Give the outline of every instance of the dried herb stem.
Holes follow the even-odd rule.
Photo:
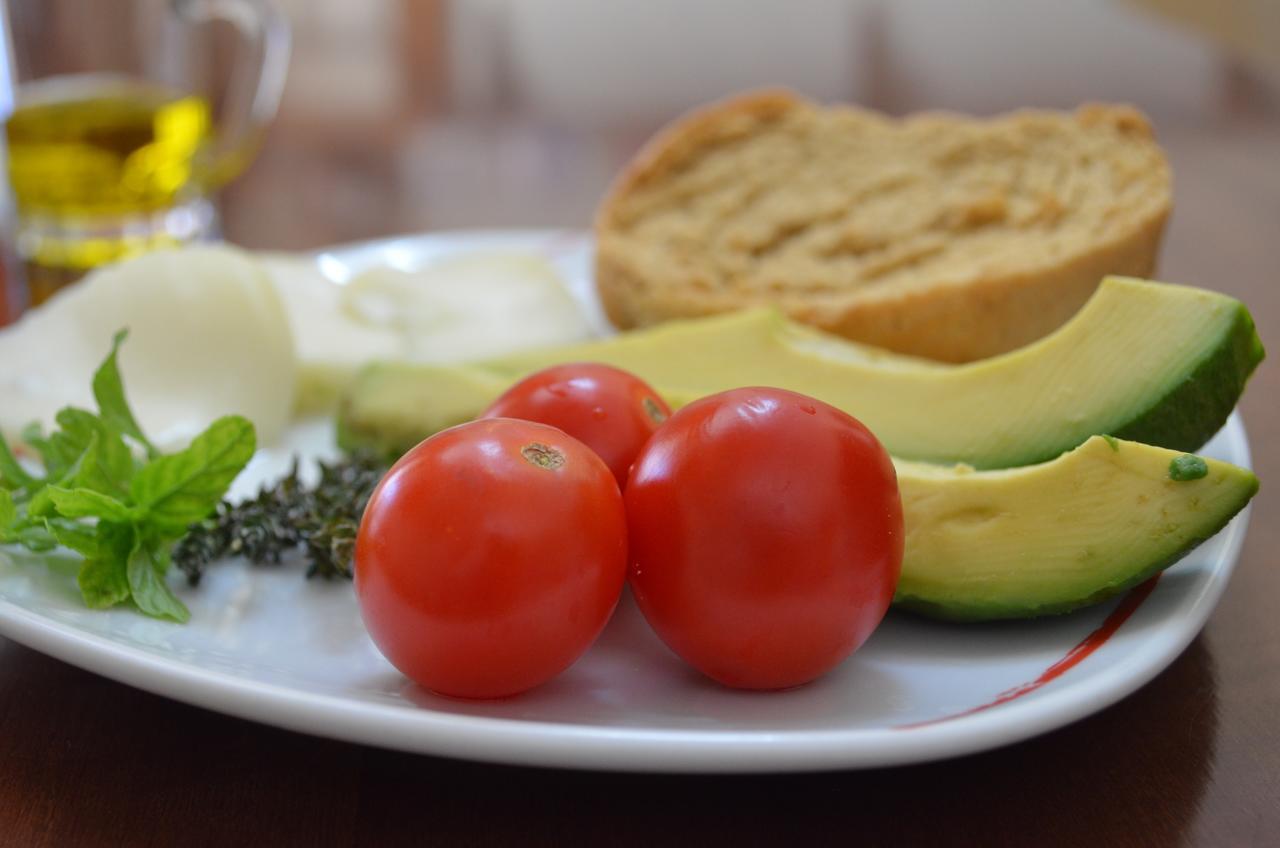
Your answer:
[[[262,488],[256,497],[237,503],[221,501],[213,517],[191,526],[173,550],[172,561],[185,574],[190,585],[198,584],[207,566],[220,559],[239,556],[256,565],[279,565],[287,553],[300,548],[307,565],[306,577],[351,578],[355,538],[368,497],[387,468],[370,454],[358,454],[333,463],[319,463],[320,479],[310,488],[301,481],[296,458],[289,474],[276,483]]]

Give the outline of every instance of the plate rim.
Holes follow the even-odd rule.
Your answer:
[[[0,599],[0,633],[30,648],[113,680],[188,704],[298,732],[397,750],[498,763],[626,771],[673,772],[771,772],[816,771],[901,765],[945,759],[1012,744],[1067,725],[1115,703],[1147,683],[1179,656],[1200,630],[1225,589],[1243,543],[1248,521],[1248,508],[1228,528],[1220,567],[1214,569],[1185,615],[1194,621],[1154,657],[1140,661],[1131,655],[1085,681],[1030,699],[910,728],[767,731],[712,731],[618,728],[443,713],[426,708],[357,702],[330,694],[309,692],[191,665],[98,637]]]
[[[617,771],[702,773],[818,771],[903,765],[951,758],[1009,745],[1078,721],[1123,699],[1167,668],[1202,630],[1236,569],[1252,509],[1250,505],[1224,529],[1221,552],[1158,649],[1133,651],[1082,681],[987,709],[910,727],[797,730],[698,730],[614,727],[439,712],[425,707],[373,703],[246,678],[225,671],[203,668],[92,634],[0,598],[0,634],[46,655],[131,686],[184,703],[292,731],[401,751],[504,764]],[[589,249],[589,232],[570,229],[462,230],[387,237],[324,248],[307,254],[316,257],[385,250],[390,245],[508,238],[513,241],[578,236]],[[1250,446],[1240,414],[1234,411],[1223,429],[1243,467],[1252,467]]]

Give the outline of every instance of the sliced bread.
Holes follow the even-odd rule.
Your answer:
[[[898,119],[850,107],[824,108],[785,91],[761,91],[725,101],[688,115],[657,136],[622,173],[597,214],[596,284],[607,313],[616,326],[626,328],[770,303],[799,320],[843,336],[897,351],[952,362],[971,361],[1017,348],[1054,330],[1082,306],[1105,274],[1151,277],[1171,200],[1171,172],[1143,114],[1125,106],[1087,105],[1074,112],[1022,111],[984,120],[931,112]]]

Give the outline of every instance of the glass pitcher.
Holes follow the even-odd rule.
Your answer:
[[[242,171],[253,157],[263,129],[275,114],[285,79],[289,48],[287,21],[272,0],[4,0],[0,8],[0,103],[12,216],[9,239],[33,305],[92,268],[151,248],[209,237],[218,228],[210,194]]]

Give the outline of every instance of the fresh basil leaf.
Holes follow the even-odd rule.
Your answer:
[[[102,419],[115,429],[133,439],[145,448],[149,459],[158,456],[159,452],[143,433],[127,402],[117,360],[119,348],[128,335],[128,330],[120,330],[114,336],[111,351],[93,376],[92,388]]]
[[[97,433],[92,433],[88,443],[74,461],[57,481],[52,481],[54,486],[66,489],[84,488],[108,494],[114,493],[104,490],[112,488],[112,483],[101,467],[99,459],[100,444]]]
[[[27,514],[31,517],[46,517],[56,515],[57,511],[49,494],[47,485],[38,489],[32,496],[27,506]]]
[[[100,522],[97,527],[98,551],[92,556],[86,558],[80,569],[77,580],[86,605],[92,608],[107,608],[127,600],[131,593],[128,575],[128,566],[130,555],[137,546],[135,532],[131,525],[108,522]]]
[[[38,482],[37,478],[30,474],[16,459],[2,433],[0,433],[0,488],[7,490],[20,489],[32,489]]]
[[[48,436],[46,451],[50,454],[49,459],[52,464],[68,468],[83,453],[91,439],[98,430],[99,420],[93,413],[73,407],[65,407],[57,413],[56,419],[59,427]]]
[[[29,446],[40,454],[42,464],[44,468],[48,479],[57,479],[66,469],[66,464],[60,462],[60,454],[50,444],[49,440],[45,437],[42,425],[38,422],[32,422],[21,430],[21,439],[23,443]]]
[[[66,407],[58,412],[56,419],[61,428],[49,437],[50,446],[67,465],[67,470],[57,483],[67,488],[84,487],[119,496],[125,495],[134,470],[133,456],[120,434],[102,419],[90,412],[72,407]],[[96,450],[91,449],[96,441]]]
[[[18,544],[36,553],[42,553],[50,551],[57,547],[57,541],[42,523],[29,523],[23,521],[3,531],[0,536],[6,544]]]
[[[232,482],[251,458],[257,446],[253,425],[241,416],[226,416],[215,421],[183,451],[156,458],[138,471],[131,484],[131,494],[134,502],[143,513],[150,528],[164,538],[175,538],[183,534],[188,526],[207,517],[215,508]]]
[[[76,552],[87,558],[99,556],[102,550],[102,545],[99,539],[99,534],[95,526],[67,519],[50,518],[45,520],[44,525],[60,545]]]
[[[172,592],[164,581],[155,553],[149,544],[136,545],[128,559],[127,575],[133,601],[142,612],[153,617],[184,623],[190,618],[190,611]]]
[[[132,460],[128,454],[122,457],[115,452],[117,447],[125,446],[118,436],[104,429],[102,434],[95,433],[82,454],[57,483],[62,488],[81,488],[93,490],[119,499],[128,497],[128,484],[133,471]],[[115,447],[111,446],[114,439]]]
[[[41,537],[46,534],[31,531],[31,522],[22,518],[17,504],[8,490],[0,489],[0,544],[21,544],[35,550],[45,550],[49,549],[41,546]]]
[[[57,510],[45,483],[49,482],[62,489],[91,490],[119,500],[126,497],[134,468],[133,457],[120,435],[91,413],[68,406],[59,412],[57,418],[63,428],[45,440],[45,456],[58,471],[45,481],[36,481],[28,509],[29,515],[37,517],[54,515]]]
[[[77,578],[83,600],[88,607],[96,609],[108,608],[124,601],[130,597],[130,588],[127,577],[127,560],[109,557],[99,558],[86,558],[81,566]]]
[[[167,575],[172,563],[169,545],[161,543],[157,545],[153,543],[151,551],[154,565],[158,573],[162,576]]]
[[[122,484],[113,479],[103,466],[101,455],[101,445],[98,432],[89,432],[87,443],[72,463],[54,480],[34,492],[28,506],[28,514],[34,517],[48,517],[56,514],[58,510],[52,496],[52,489],[93,491],[113,497],[126,494],[120,490]],[[72,443],[63,441],[54,451],[61,457],[66,457],[65,447]],[[57,444],[55,435],[50,441],[51,445]]]
[[[109,495],[89,489],[82,488],[70,489],[50,485],[44,489],[59,514],[66,518],[94,517],[103,520],[126,522],[130,521],[135,517],[133,512],[123,503]]]

